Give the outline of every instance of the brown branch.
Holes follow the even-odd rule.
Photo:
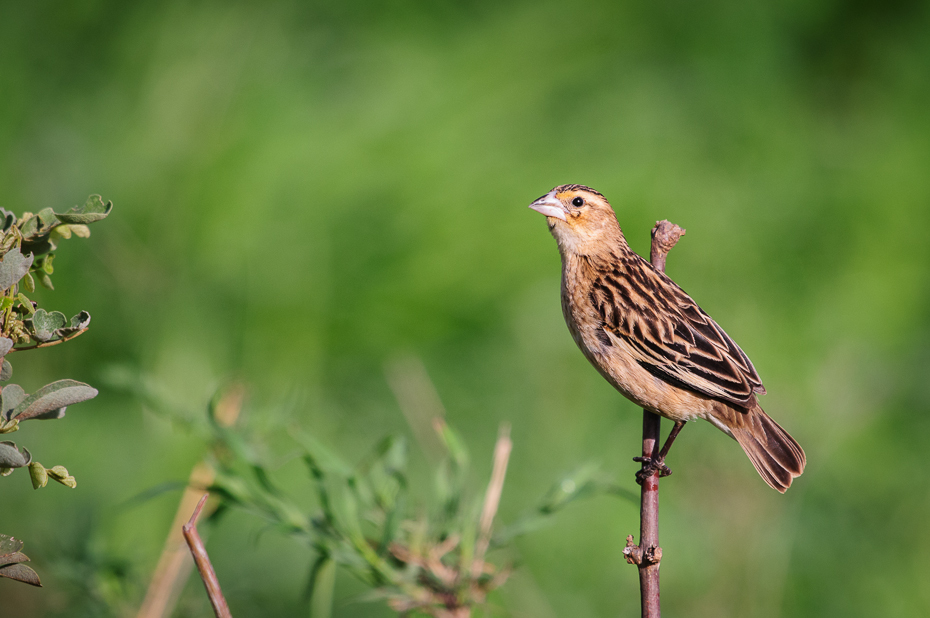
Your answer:
[[[686,230],[666,220],[658,222],[651,232],[652,238],[652,242],[650,254],[650,261],[657,270],[664,272],[666,260],[666,256],[677,243],[681,236],[685,235]]]
[[[641,480],[641,521],[639,546],[634,544],[632,536],[627,537],[627,545],[623,552],[628,562],[638,566],[640,581],[642,618],[660,618],[659,565],[662,555],[658,537],[658,499],[659,469],[653,468],[652,473]],[[650,261],[657,270],[664,272],[667,255],[686,231],[664,219],[653,228]],[[657,460],[659,454],[659,442],[661,418],[657,415],[644,409],[643,424],[642,471],[646,470],[648,462]]]
[[[83,328],[69,335],[56,340],[45,342],[39,342],[33,345],[11,348],[9,352],[23,351],[28,350],[50,347],[69,341],[79,336],[88,330],[88,328]]]
[[[215,614],[217,618],[231,618],[231,614],[225,599],[221,591],[219,583],[201,538],[196,527],[197,520],[209,494],[204,494],[194,511],[188,523],[183,526],[182,530],[204,584]]]

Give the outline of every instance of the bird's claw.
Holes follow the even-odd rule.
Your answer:
[[[648,478],[656,474],[661,478],[672,474],[671,469],[665,464],[663,459],[659,459],[655,460],[651,457],[634,457],[633,460],[643,464],[642,468],[636,472],[636,482],[641,485]]]

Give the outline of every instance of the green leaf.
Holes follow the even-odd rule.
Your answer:
[[[0,290],[6,290],[10,288],[27,274],[33,262],[33,255],[23,256],[19,249],[15,247],[5,254],[0,262]]]
[[[310,618],[330,618],[332,610],[333,592],[335,583],[336,565],[329,555],[321,555],[314,564],[311,573],[306,595],[310,602]]]
[[[21,421],[31,419],[54,419],[63,417],[67,406],[91,399],[97,395],[98,391],[86,384],[73,380],[60,380],[47,385],[21,401],[11,413],[11,417]],[[6,388],[0,396],[5,395]]]
[[[0,576],[18,581],[38,587],[41,587],[42,585],[37,573],[30,567],[23,564],[14,564],[0,567]]]
[[[5,468],[17,468],[27,466],[31,461],[31,455],[27,449],[23,446],[22,453],[14,442],[4,441],[0,443],[0,467]]]
[[[31,273],[27,272],[22,280],[24,288],[31,294],[35,291],[35,280],[31,274]]]
[[[28,312],[29,314],[33,314],[35,312],[35,308],[32,302],[22,293],[18,293],[16,299]]]
[[[52,282],[50,277],[44,272],[38,272],[37,275],[38,275],[39,283],[44,287],[49,290],[54,290],[54,286]]]
[[[34,461],[29,464],[29,470],[31,479],[34,489],[38,489],[46,486],[49,478],[47,469],[39,462]]]
[[[76,480],[68,471],[64,466],[59,465],[45,470],[48,477],[72,489],[76,488]]]
[[[64,213],[58,213],[57,217],[61,222],[71,224],[89,224],[103,219],[109,214],[112,209],[112,202],[103,203],[101,196],[97,195],[91,195],[83,206],[76,206]]]
[[[0,368],[0,381],[8,381],[12,376],[12,367],[10,363],[4,358],[2,361],[2,368]]]
[[[0,357],[4,357],[10,350],[13,346],[13,341],[8,338],[0,336]]]
[[[41,268],[46,274],[50,275],[54,274],[53,259],[54,261],[55,254],[49,253],[51,254],[46,255],[44,261],[42,259]]]

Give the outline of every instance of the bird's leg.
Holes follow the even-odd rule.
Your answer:
[[[637,483],[641,484],[647,478],[658,472],[660,477],[669,476],[672,472],[664,462],[672,444],[683,427],[686,421],[676,421],[670,433],[657,457],[634,457],[633,460],[643,463],[643,467],[636,474]]]

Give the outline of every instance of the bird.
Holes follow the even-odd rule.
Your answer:
[[[562,265],[561,294],[562,311],[570,333],[586,358],[615,389],[639,406],[676,423],[658,458],[636,458],[644,463],[642,474],[671,474],[663,461],[670,445],[686,422],[703,418],[736,440],[766,483],[783,494],[805,468],[806,456],[800,445],[760,407],[757,396],[767,392],[750,359],[724,331],[681,287],[629,247],[614,211],[604,195],[585,185],[569,184],[557,186],[528,206],[546,216],[548,228],[558,245]]]

